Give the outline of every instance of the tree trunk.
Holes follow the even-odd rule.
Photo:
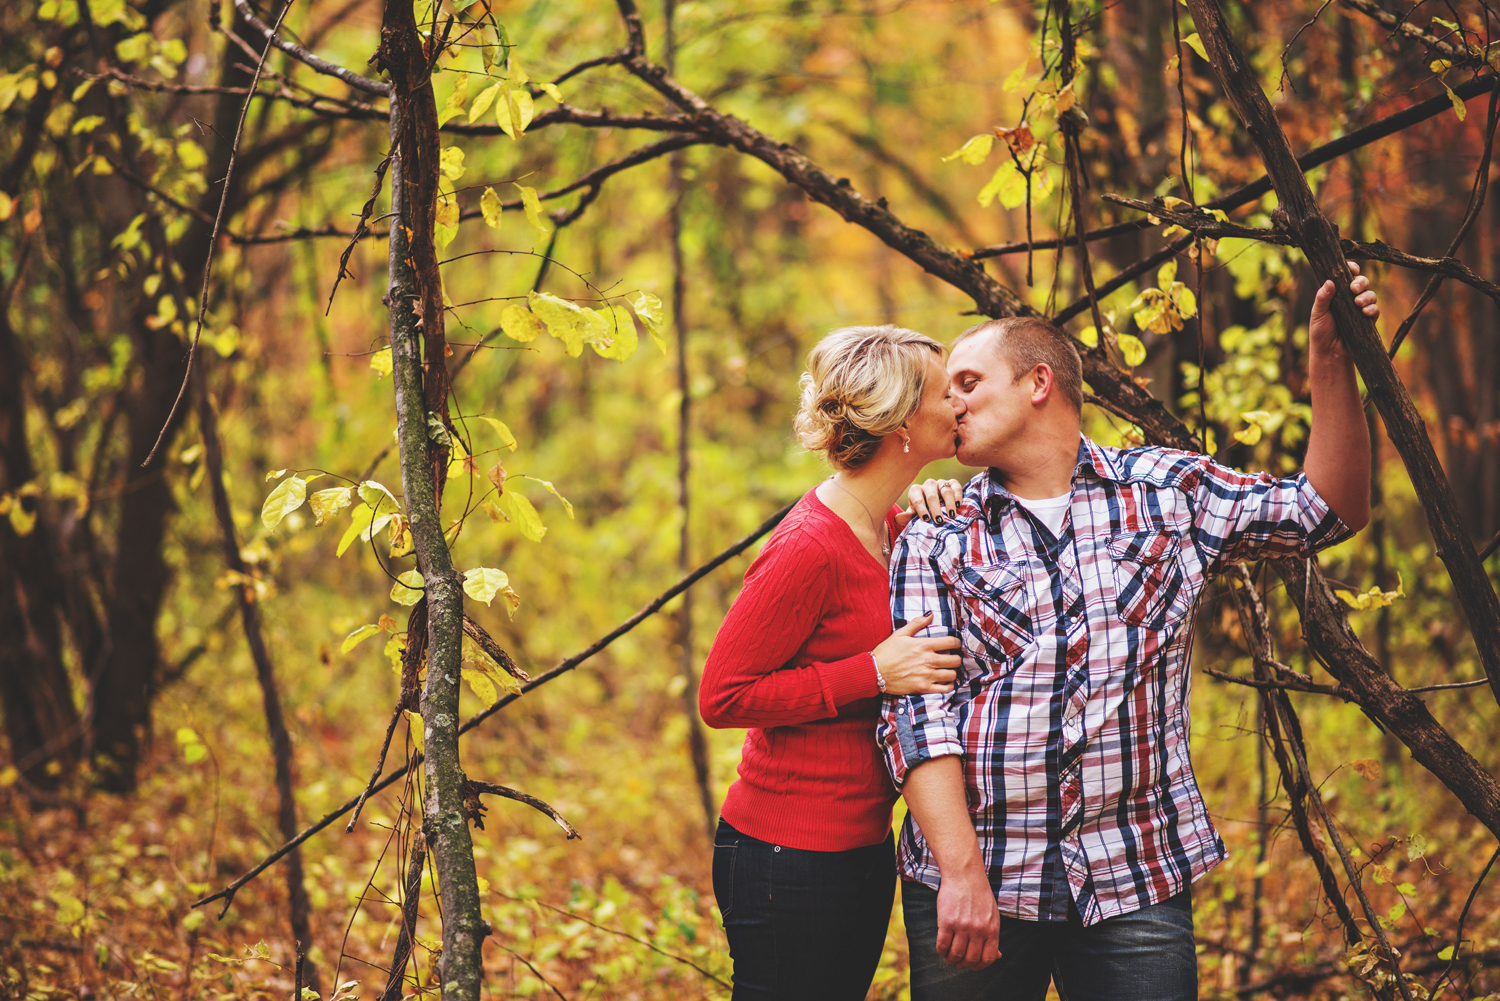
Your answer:
[[[251,587],[245,584],[235,587],[243,628],[263,697],[263,705],[272,746],[278,802],[277,819],[283,841],[291,841],[299,832],[295,805],[292,748],[270,656],[263,638],[255,596]],[[243,576],[247,569],[239,550],[230,502],[223,480],[223,455],[214,405],[207,392],[206,358],[197,370],[199,403],[198,410],[204,445],[204,458],[228,569]],[[287,857],[290,922],[295,947],[294,954],[300,957],[312,948],[310,925],[311,906],[305,885],[300,849],[294,847]],[[309,959],[302,967],[302,983],[316,991],[320,986],[316,967]]]
[[[427,676],[421,699],[426,777],[423,830],[437,876],[443,920],[440,980],[443,998],[477,1001],[483,976],[481,946],[488,929],[481,916],[471,838],[465,813],[458,741],[460,665],[463,604],[462,578],[453,564],[442,529],[440,507],[448,448],[447,387],[442,289],[433,239],[440,145],[429,63],[414,17],[412,0],[387,0],[377,60],[391,75],[392,214],[390,235],[388,305],[403,492],[419,569],[423,576],[428,613]]]

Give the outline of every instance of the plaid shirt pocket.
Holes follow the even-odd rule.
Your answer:
[[[962,651],[990,669],[989,676],[993,677],[1015,667],[1018,656],[1033,642],[1034,635],[1026,585],[1026,565],[1024,561],[1004,561],[990,564],[963,567],[955,582],[958,594],[963,604]]]
[[[1160,630],[1166,626],[1169,614],[1185,591],[1185,577],[1179,557],[1180,537],[1175,533],[1159,529],[1122,534],[1110,540],[1106,546],[1113,565],[1118,614],[1126,624]]]

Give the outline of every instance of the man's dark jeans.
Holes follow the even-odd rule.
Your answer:
[[[949,964],[936,953],[937,891],[915,881],[902,881],[903,908],[911,956],[912,1001],[1043,1001],[1051,980],[1063,1001],[1192,1001],[1197,998],[1197,973],[1190,888],[1163,902],[1086,927],[1074,917],[1067,921],[1035,922],[1001,916],[999,943],[1001,959],[981,971],[964,970]]]
[[[863,1001],[879,962],[892,911],[895,877],[893,837],[877,845],[836,852],[819,852],[774,845],[742,834],[721,818],[715,839],[713,881],[734,964],[733,999]]]

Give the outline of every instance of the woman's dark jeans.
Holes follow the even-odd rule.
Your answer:
[[[1002,916],[999,937],[1001,959],[981,971],[964,970],[946,963],[937,953],[937,891],[917,882],[902,882],[903,907],[911,958],[912,1001],[1044,1001],[1050,981],[1063,1001],[1195,1001],[1198,995],[1191,889],[1186,889],[1165,901],[1085,927],[1078,920],[1035,922]]]
[[[721,818],[715,838],[713,883],[734,964],[733,1001],[753,999],[863,1000],[880,960],[893,906],[895,874],[893,837],[877,845],[836,852],[808,851],[770,844],[741,833]]]

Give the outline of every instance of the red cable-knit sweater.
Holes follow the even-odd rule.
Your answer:
[[[738,778],[728,791],[721,815],[738,830],[760,840],[805,850],[840,851],[880,843],[888,834],[896,794],[874,738],[881,699],[871,650],[892,633],[889,575],[857,539],[848,525],[809,491],[787,515],[746,572],[744,588],[732,606],[706,660],[699,704],[705,722],[716,728],[748,727]]]

